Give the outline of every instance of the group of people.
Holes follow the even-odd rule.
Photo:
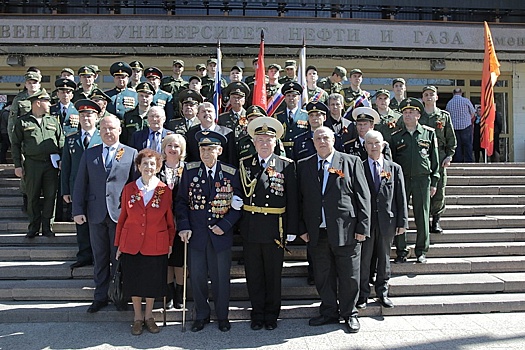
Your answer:
[[[52,229],[56,196],[73,205],[71,213],[77,228],[78,253],[73,268],[94,264],[95,297],[87,312],[94,313],[108,305],[108,287],[117,259],[121,260],[125,295],[132,300],[134,311],[133,335],[141,334],[144,328],[153,333],[159,332],[152,313],[154,299],[168,295],[169,307],[181,308],[184,279],[183,267],[187,261],[196,317],[190,330],[198,332],[210,322],[211,310],[208,300],[208,279],[211,286],[219,330],[226,332],[231,328],[228,318],[233,235],[238,232],[242,237],[247,287],[251,306],[251,329],[275,330],[281,307],[281,273],[287,244],[299,238],[306,242],[309,266],[307,282],[315,286],[321,298],[320,315],[309,321],[311,327],[343,321],[348,332],[359,332],[358,309],[366,308],[373,285],[379,303],[388,308],[395,306],[387,294],[390,275],[390,246],[396,243],[396,263],[407,262],[408,201],[412,202],[417,231],[415,250],[416,263],[426,263],[430,232],[441,233],[440,217],[445,209],[446,168],[450,165],[457,145],[450,114],[436,107],[437,87],[425,86],[420,99],[405,97],[405,79],[393,79],[394,98],[386,88],[375,93],[376,110],[371,108],[371,95],[361,88],[363,71],[354,68],[349,73],[350,87],[343,88],[341,82],[348,79],[346,68],[336,67],[330,77],[319,80],[314,66],[307,67],[308,103],[301,107],[302,86],[296,82],[296,61],[285,62],[286,77],[279,80],[280,65],[273,64],[268,67],[268,90],[285,98],[271,116],[260,106],[250,104],[250,82],[237,81],[243,69],[232,67],[232,82],[224,87],[226,111],[217,117],[214,105],[208,102],[210,91],[191,88],[193,80],[202,82],[207,75],[197,75],[188,85],[181,77],[185,62],[173,60],[173,76],[164,77],[157,67],[146,68],[139,62],[115,62],[110,69],[117,87],[104,93],[94,85],[98,67],[84,66],[79,69],[81,88],[65,75],[55,82],[57,103],[51,107],[52,97],[40,85],[40,72],[27,72],[25,89],[13,102],[10,119],[12,151],[16,175],[22,178],[23,190],[27,197],[29,225],[26,237],[54,236]],[[209,59],[207,66],[199,65],[196,70],[213,72],[214,60]],[[142,71],[149,82],[139,82]]]

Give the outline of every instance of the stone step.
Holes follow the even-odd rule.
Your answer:
[[[457,229],[455,230],[464,229],[481,229],[516,228],[525,227],[525,216],[521,215],[520,216],[504,215],[493,215],[489,216],[469,217],[443,217],[440,221],[442,228],[446,230]],[[415,229],[416,227],[415,222],[413,217],[409,217],[409,229]]]
[[[442,216],[443,218],[448,217],[474,217],[481,216],[504,215],[515,215],[517,216],[525,214],[525,204],[521,205],[514,205],[510,204],[506,205],[458,205],[450,204],[449,205],[447,201],[446,210]],[[414,216],[413,212],[412,207],[410,207],[409,216]]]
[[[432,244],[427,255],[429,257],[451,257],[494,256],[525,255],[525,242],[483,242],[481,243],[440,243]],[[414,256],[413,245],[412,247],[410,256]]]
[[[525,185],[525,175],[501,175],[493,176],[487,174],[483,174],[479,176],[468,175],[452,176],[447,176],[447,186],[469,186],[492,185]]]
[[[447,187],[446,199],[447,209],[451,205],[521,205],[525,204],[525,195],[517,195],[513,196],[505,195],[450,195]]]
[[[447,195],[513,195],[525,195],[525,185],[510,185],[506,186],[494,185],[487,185],[485,186],[447,186],[446,191]]]
[[[446,229],[443,234],[430,234],[430,238],[431,244],[438,243],[459,243],[482,242],[504,242],[525,241],[525,228],[507,228],[485,229]],[[407,241],[414,244],[416,240],[416,233],[414,229],[407,231]]]
[[[5,233],[12,233],[19,232],[18,237],[23,237],[27,231],[28,227],[28,223],[27,219],[8,219],[4,218],[0,220],[0,237]],[[55,238],[62,237],[62,234],[66,234],[69,236],[76,234],[76,227],[74,222],[55,222],[53,226],[53,231],[59,235]],[[39,236],[34,239],[40,239],[43,237]]]
[[[27,214],[21,211],[20,207],[22,201],[21,197],[16,199],[16,197],[12,199],[19,201],[21,203],[17,206],[12,205],[14,206],[7,207],[7,205],[3,203],[3,207],[0,207],[0,219],[7,220],[24,220],[24,218],[27,223]]]

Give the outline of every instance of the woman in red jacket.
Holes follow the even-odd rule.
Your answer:
[[[160,169],[162,162],[160,154],[150,149],[144,149],[138,153],[135,163],[141,175],[139,179],[126,185],[123,190],[121,200],[122,207],[116,230],[115,244],[118,248],[117,259],[121,259],[123,279],[123,290],[126,297],[131,297],[134,310],[134,322],[131,331],[133,335],[141,335],[144,325],[150,333],[158,333],[160,330],[153,317],[152,311],[155,298],[166,296],[168,256],[172,253],[172,245],[175,233],[175,227],[172,209],[172,192],[169,187],[158,179],[155,175]],[[142,298],[146,299],[145,312],[142,311]]]

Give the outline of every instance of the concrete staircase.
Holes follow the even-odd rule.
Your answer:
[[[525,311],[525,187],[525,164],[459,164],[449,168],[449,184],[447,190],[447,211],[441,221],[445,234],[431,236],[431,245],[427,264],[415,264],[413,252],[406,264],[392,264],[393,277],[390,282],[390,295],[396,307],[392,309],[384,309],[376,302],[371,302],[366,310],[359,313],[366,316]],[[69,265],[75,260],[76,244],[74,223],[56,223],[54,229],[57,234],[55,238],[38,237],[32,240],[24,239],[28,221],[20,209],[22,203],[13,167],[1,165],[0,173],[0,322],[45,322],[132,320],[131,311],[117,312],[111,305],[96,314],[85,313],[93,294],[92,267],[70,270]],[[283,272],[283,318],[305,318],[317,315],[319,300],[315,287],[306,284],[306,257],[304,245],[291,245],[292,255],[287,255]],[[243,268],[235,262],[242,252],[237,241],[231,272],[232,280],[232,297],[230,317],[234,319],[249,319],[249,306]],[[181,320],[181,310],[167,312],[168,321]],[[415,239],[414,224],[411,220],[408,238],[412,244]]]

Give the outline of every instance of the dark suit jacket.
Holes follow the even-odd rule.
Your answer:
[[[386,175],[381,178],[381,184],[378,192],[375,191],[374,182],[367,157],[363,162],[364,169],[371,195],[371,206],[372,218],[371,222],[374,229],[378,225],[381,235],[387,235],[394,236],[396,227],[401,227],[408,228],[408,208],[406,198],[404,181],[402,169],[397,163],[384,159],[383,162],[383,171]]]
[[[158,195],[158,207],[152,206],[155,201],[156,193],[145,206],[142,198],[137,200],[131,197],[141,193],[135,182],[131,182],[124,187],[121,198],[122,208],[116,229],[114,245],[118,247],[121,252],[135,255],[139,252],[144,255],[155,256],[168,254],[170,245],[172,245],[175,234],[175,228],[173,214],[171,206],[172,202],[172,192],[164,183],[160,182],[154,191],[164,190],[164,193]]]
[[[129,141],[129,146],[136,149],[137,151],[141,151],[141,150],[146,148],[148,139],[150,133],[150,129],[148,127],[143,129],[132,134],[131,138]],[[173,131],[162,128],[161,141],[166,135],[174,133],[173,132]]]
[[[134,160],[137,154],[136,150],[122,144],[118,145],[109,175],[107,176],[102,157],[103,145],[101,145],[85,150],[80,162],[74,188],[72,211],[73,216],[80,215],[86,215],[88,222],[95,224],[102,223],[108,213],[113,222],[117,222],[120,214],[120,201],[121,193],[125,185],[136,178]],[[122,151],[120,159],[117,159],[117,154]]]
[[[73,192],[75,180],[82,155],[84,152],[84,147],[82,143],[82,131],[77,131],[76,133],[66,137],[61,160],[61,191],[62,195],[71,195]],[[89,143],[89,148],[93,147],[102,143],[99,131],[96,129]]]
[[[242,215],[241,210],[235,210],[229,207],[230,203],[226,203],[229,208],[225,214],[219,215],[212,213],[212,202],[216,208],[224,204],[230,194],[241,197],[241,187],[238,171],[234,168],[218,161],[211,193],[210,194],[205,165],[201,162],[186,163],[179,187],[175,206],[176,210],[177,231],[192,230],[192,235],[189,242],[190,248],[204,252],[209,236],[216,252],[231,248],[233,241],[233,227]],[[224,231],[223,235],[218,236],[208,228],[216,224]],[[226,191],[229,183],[231,192]],[[223,192],[218,193],[218,189]]]
[[[362,161],[356,157],[335,151],[332,161],[332,168],[342,171],[342,177],[336,173],[329,173],[324,195],[322,192],[322,188],[318,178],[318,164],[317,154],[298,162],[298,173],[300,198],[301,224],[300,233],[309,232],[311,246],[316,246],[319,238],[319,229],[322,219],[321,208],[324,207],[329,242],[332,247],[356,244],[355,233],[370,236],[370,192],[366,180]]]
[[[236,166],[238,166],[239,163],[236,150],[236,145],[233,131],[227,127],[216,125],[213,130],[220,133],[226,137],[227,143],[218,159],[222,162]],[[201,125],[197,125],[190,128],[186,134],[186,140],[187,144],[186,151],[187,154],[185,160],[188,162],[200,161],[200,155],[198,143],[196,139],[195,140],[195,135],[198,131],[202,130]]]

